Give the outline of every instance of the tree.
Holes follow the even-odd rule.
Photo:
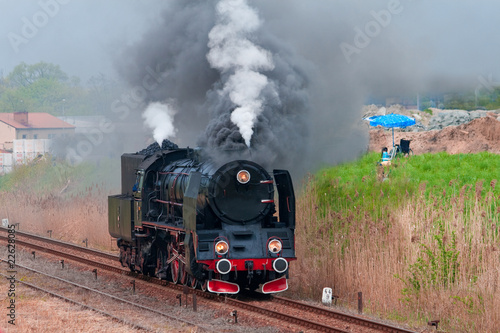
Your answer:
[[[1,82],[0,97],[0,112],[15,112],[19,111],[38,112],[46,112],[54,114],[62,112],[56,108],[66,96],[72,95],[70,84],[67,74],[61,70],[58,65],[42,62],[30,65],[23,62],[14,68],[12,72]]]
[[[102,74],[93,77],[89,80],[87,88],[82,86],[79,78],[74,76],[70,77],[60,69],[58,65],[42,62],[30,65],[23,62],[16,66],[8,76],[0,79],[0,112],[15,112],[19,111],[36,112],[44,112],[56,115],[82,115],[103,114],[109,110],[112,103],[120,94],[119,88],[117,84]]]
[[[33,107],[33,101],[29,97],[22,94],[18,89],[6,88],[2,93],[0,97],[0,108],[1,112],[10,112],[27,111],[31,111]]]
[[[2,94],[6,91],[7,87],[5,79],[2,76],[0,79],[0,99],[2,95]]]
[[[21,64],[15,67],[13,71],[9,74],[7,78],[9,83],[12,87],[24,87],[28,86],[41,79],[45,79],[52,80],[60,82],[66,82],[68,79],[68,75],[60,69],[59,65],[49,64],[51,63],[40,62],[32,65],[28,65],[23,62]]]

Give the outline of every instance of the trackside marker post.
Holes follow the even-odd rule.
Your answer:
[[[322,303],[325,305],[331,306],[332,304],[332,290],[331,288],[325,287],[323,290]]]

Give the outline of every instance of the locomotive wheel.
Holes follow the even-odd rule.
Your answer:
[[[157,262],[155,270],[155,276],[161,279],[165,279],[166,275],[166,273],[164,269],[166,260],[166,253],[159,248],[157,250]],[[161,271],[161,275],[160,273]]]
[[[154,269],[152,272],[152,270],[148,265],[148,261],[144,257],[140,257],[140,261],[139,270],[144,276],[154,276],[151,274],[154,274]]]
[[[121,248],[120,246],[120,251],[119,260],[122,266],[125,267],[130,267],[130,249],[129,249],[124,246],[122,246]]]
[[[188,276],[187,272],[185,268],[185,264],[181,262],[179,262],[179,271],[180,269],[179,275],[180,279],[179,283],[184,285],[188,285]]]
[[[179,278],[180,264],[178,260],[174,260],[171,264],[171,272],[172,282],[176,284],[177,282],[178,284]]]
[[[196,289],[198,282],[198,281],[195,277],[191,276],[189,276],[189,284],[192,289]]]
[[[167,256],[170,267],[171,279],[174,284],[177,284],[179,280],[180,272],[180,262],[177,255],[177,251],[174,248],[174,244],[170,243],[169,243],[167,247]]]
[[[201,290],[205,292],[207,291],[207,288],[208,280],[204,280],[199,282]]]
[[[120,247],[119,260],[119,261],[123,267],[127,266],[125,265],[126,261],[126,253],[124,248]]]

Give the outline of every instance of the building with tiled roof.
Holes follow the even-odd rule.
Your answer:
[[[53,139],[59,137],[64,137],[74,135],[76,127],[54,116],[47,113],[38,113],[16,112],[14,113],[0,113],[0,149],[12,149],[13,140],[28,139]]]

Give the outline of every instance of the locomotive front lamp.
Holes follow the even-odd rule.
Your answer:
[[[228,251],[229,246],[228,246],[227,242],[223,241],[220,241],[216,243],[215,247],[215,251],[216,251],[218,255],[223,255],[227,253]]]
[[[237,174],[237,179],[239,183],[244,184],[248,183],[250,179],[250,173],[246,170],[240,170]]]
[[[220,259],[216,264],[217,271],[221,274],[226,274],[230,272],[232,266],[229,260],[225,259]]]
[[[270,252],[275,254],[279,253],[282,249],[282,242],[277,239],[273,239],[269,242],[268,247],[268,248]]]
[[[288,263],[285,259],[281,258],[277,258],[279,259],[274,260],[273,265],[274,270],[279,273],[284,273],[288,268]]]

